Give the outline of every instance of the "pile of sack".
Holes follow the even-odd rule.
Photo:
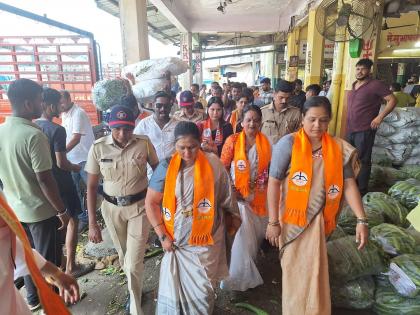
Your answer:
[[[419,144],[420,134],[420,108],[406,107],[408,108],[396,108],[384,119],[377,132],[375,139],[375,143],[372,155],[374,163],[386,166],[394,165],[398,166],[405,165],[420,165],[420,148]]]
[[[144,60],[134,64],[129,65],[123,68],[122,75],[124,78],[129,72],[133,75],[136,83],[131,87],[132,91],[138,102],[145,103],[153,98],[156,92],[167,89],[168,79],[165,74],[169,71],[172,77],[179,75],[187,71],[188,65],[180,59],[175,57],[168,57],[156,59]],[[114,105],[118,104],[122,97],[127,95],[129,87],[127,87],[128,82],[118,79],[107,79],[96,82],[92,90],[92,98],[93,102],[98,109],[102,111],[106,111]]]
[[[349,207],[345,207],[339,215],[337,228],[329,238],[327,245],[329,262],[332,302],[337,307],[352,309],[371,309],[379,315],[410,314],[420,314],[420,233],[409,226],[407,215],[416,206],[420,207],[420,182],[417,177],[420,171],[420,166],[404,167],[406,177],[413,176],[402,181],[398,181],[389,189],[388,194],[380,192],[370,192],[363,197],[363,203],[369,222],[370,235],[368,244],[362,251],[358,251],[355,236],[356,218]]]

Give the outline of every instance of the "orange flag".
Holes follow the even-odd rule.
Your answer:
[[[36,264],[32,249],[26,234],[16,215],[1,195],[0,196],[0,216],[8,225],[11,230],[20,240],[23,245],[26,263],[31,276],[34,283],[37,288],[39,298],[44,310],[45,314],[50,315],[71,315],[60,297],[52,290],[51,286],[47,284]],[[12,237],[13,242],[12,246],[13,256],[15,256],[16,250],[16,238]]]

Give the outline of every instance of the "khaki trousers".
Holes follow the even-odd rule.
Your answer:
[[[104,200],[101,207],[103,217],[110,234],[111,238],[119,256],[120,263],[128,279],[128,287],[130,298],[130,315],[143,315],[141,307],[141,300],[143,284],[144,256],[146,244],[150,228],[150,224],[146,216],[144,205],[144,199],[138,202],[129,206],[119,207]]]

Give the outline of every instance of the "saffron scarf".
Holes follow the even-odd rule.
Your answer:
[[[193,209],[193,219],[191,235],[189,242],[190,245],[201,246],[212,245],[214,242],[211,234],[213,229],[215,207],[214,200],[214,177],[212,168],[204,153],[200,150],[197,154],[196,160],[194,166],[194,186]],[[175,153],[170,161],[165,181],[163,201],[163,215],[165,227],[172,239],[174,238],[174,222],[176,210],[176,200],[175,191],[177,176],[179,172],[182,160],[179,154]]]
[[[0,194],[0,217],[5,221],[12,232],[12,252],[14,259],[16,254],[16,239],[13,235],[17,236],[20,240],[24,248],[25,258],[27,266],[33,281],[37,289],[38,295],[44,311],[48,315],[53,315],[57,314],[64,315],[70,315],[70,314],[60,297],[56,294],[46,282],[36,264],[32,249],[26,234],[16,215]]]
[[[211,121],[209,117],[204,123],[203,125],[202,140],[206,140],[209,144],[221,145],[223,142],[223,132],[221,127],[220,129],[220,124],[216,131],[216,135],[214,141],[213,140],[212,136]]]
[[[288,191],[286,199],[283,222],[303,227],[308,224],[306,214],[310,194],[312,174],[312,146],[302,127],[295,135],[294,143],[292,149],[290,174],[288,178]],[[336,217],[338,213],[343,190],[343,169],[342,152],[339,144],[327,133],[322,134],[322,156],[324,164],[324,173],[326,197],[324,212],[325,230],[327,236],[335,229],[336,223]]]
[[[230,121],[231,124],[233,129],[233,133],[236,133],[236,128],[238,121],[238,110],[234,110],[231,114]]]
[[[247,157],[246,148],[246,136],[244,131],[239,133],[239,134],[234,147],[234,156],[235,186],[244,198],[248,197],[253,190],[254,194],[254,198],[250,204],[255,214],[262,216],[268,215],[267,214],[266,206],[267,192],[268,166],[271,159],[271,147],[267,138],[260,132],[257,133],[256,138],[256,145],[258,160],[258,168],[257,177],[255,183],[250,182],[251,178],[250,173],[251,173],[250,164]]]

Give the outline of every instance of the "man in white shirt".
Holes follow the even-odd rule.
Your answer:
[[[141,135],[147,135],[155,148],[159,160],[162,160],[172,155],[175,151],[175,147],[174,130],[179,121],[174,118],[170,118],[169,114],[170,114],[172,105],[171,100],[171,96],[164,91],[156,92],[154,99],[154,114],[141,120],[134,130],[134,134]]]
[[[87,159],[89,150],[95,140],[90,120],[85,111],[81,108],[72,102],[71,97],[68,91],[61,91],[62,124],[66,131],[67,136],[66,141],[67,158],[71,163],[80,165],[82,170],[78,173],[72,172],[72,176],[82,204],[83,213],[79,215],[79,223],[82,227],[87,225],[88,219],[86,210],[83,204],[84,197],[80,185],[81,179],[86,185],[87,181],[87,175],[84,169]]]
[[[325,96],[326,98],[331,85],[331,80],[326,80],[328,81],[323,82],[322,87],[322,89],[318,95],[321,96]]]
[[[260,80],[261,87],[259,91],[259,96],[254,102],[254,104],[260,107],[270,104],[273,100],[274,95],[274,91],[271,87],[271,80],[268,78],[264,78]]]
[[[219,84],[219,83],[215,81],[211,83],[210,96],[209,94],[206,98],[207,103],[211,97],[216,97],[214,96],[221,97],[222,97],[223,93],[223,89],[222,88]]]

